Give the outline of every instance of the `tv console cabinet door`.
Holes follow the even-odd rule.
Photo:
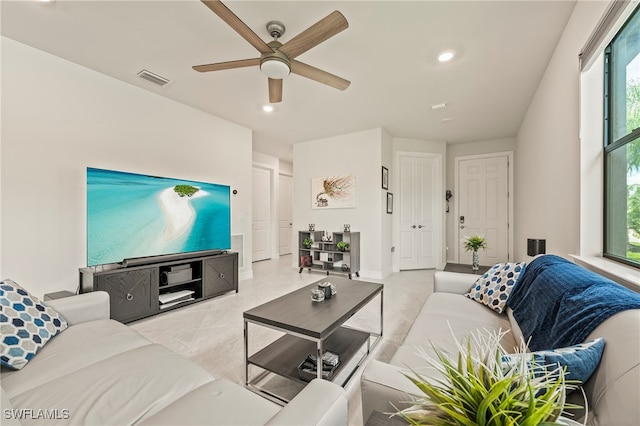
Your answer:
[[[97,276],[95,289],[106,291],[110,297],[110,306],[111,318],[122,322],[126,322],[145,317],[156,313],[158,306],[157,286],[159,277],[158,268],[145,268],[106,274]]]
[[[204,297],[208,297],[218,295],[233,290],[238,291],[238,253],[231,253],[230,254],[209,258],[203,260],[204,270],[203,276],[204,286]]]

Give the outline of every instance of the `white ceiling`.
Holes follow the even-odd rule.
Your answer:
[[[334,10],[341,11],[350,24],[348,29],[301,55],[297,59],[352,81],[351,86],[343,92],[293,74],[284,81],[283,100],[271,114],[260,109],[268,101],[267,80],[256,67],[205,73],[193,72],[192,65],[259,57],[256,50],[199,1],[62,1],[1,1],[1,34],[21,42],[252,129],[255,150],[291,161],[293,143],[378,127],[382,127],[395,137],[463,143],[515,136],[573,8],[575,1],[228,1],[224,3],[265,41],[271,41],[264,26],[268,20],[279,20],[286,24],[285,42]],[[139,78],[135,73],[144,68],[174,81],[163,89]],[[438,64],[436,54],[445,49],[455,49],[458,57],[450,63]],[[447,102],[447,109],[432,111],[431,105]],[[443,125],[442,118],[453,118]]]

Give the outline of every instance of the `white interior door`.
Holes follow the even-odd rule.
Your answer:
[[[291,248],[292,232],[292,196],[293,192],[292,181],[292,176],[280,175],[279,178],[278,203],[278,239],[279,255],[291,254],[292,250]]]
[[[271,240],[270,236],[271,224],[271,206],[270,202],[271,198],[271,171],[260,167],[253,167],[252,182],[253,197],[252,202],[252,261],[254,262],[271,258],[270,249]]]
[[[466,252],[462,244],[465,238],[472,235],[480,235],[485,237],[487,242],[487,250],[479,250],[479,258],[480,264],[490,266],[496,263],[507,262],[509,258],[509,156],[505,154],[493,156],[488,156],[477,158],[459,159],[457,163],[458,177],[458,206],[456,219],[458,228],[458,255],[459,263],[472,264],[471,252]]]
[[[438,206],[441,182],[439,160],[435,157],[403,155],[399,157],[399,212],[400,263],[399,268],[403,270],[412,269],[435,268],[437,264],[441,236]]]

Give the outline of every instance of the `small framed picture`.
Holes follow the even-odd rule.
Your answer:
[[[387,211],[386,209],[387,214],[392,214],[393,212],[393,194],[389,192],[387,194]]]
[[[389,172],[387,168],[383,166],[382,167],[382,189],[388,190],[389,174]]]

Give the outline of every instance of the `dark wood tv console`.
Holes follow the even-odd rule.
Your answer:
[[[202,255],[155,263],[146,263],[142,265],[125,267],[120,264],[112,264],[80,268],[80,293],[102,290],[109,293],[110,299],[111,318],[126,323],[220,295],[230,291],[238,291],[238,252],[224,252],[216,255]]]

